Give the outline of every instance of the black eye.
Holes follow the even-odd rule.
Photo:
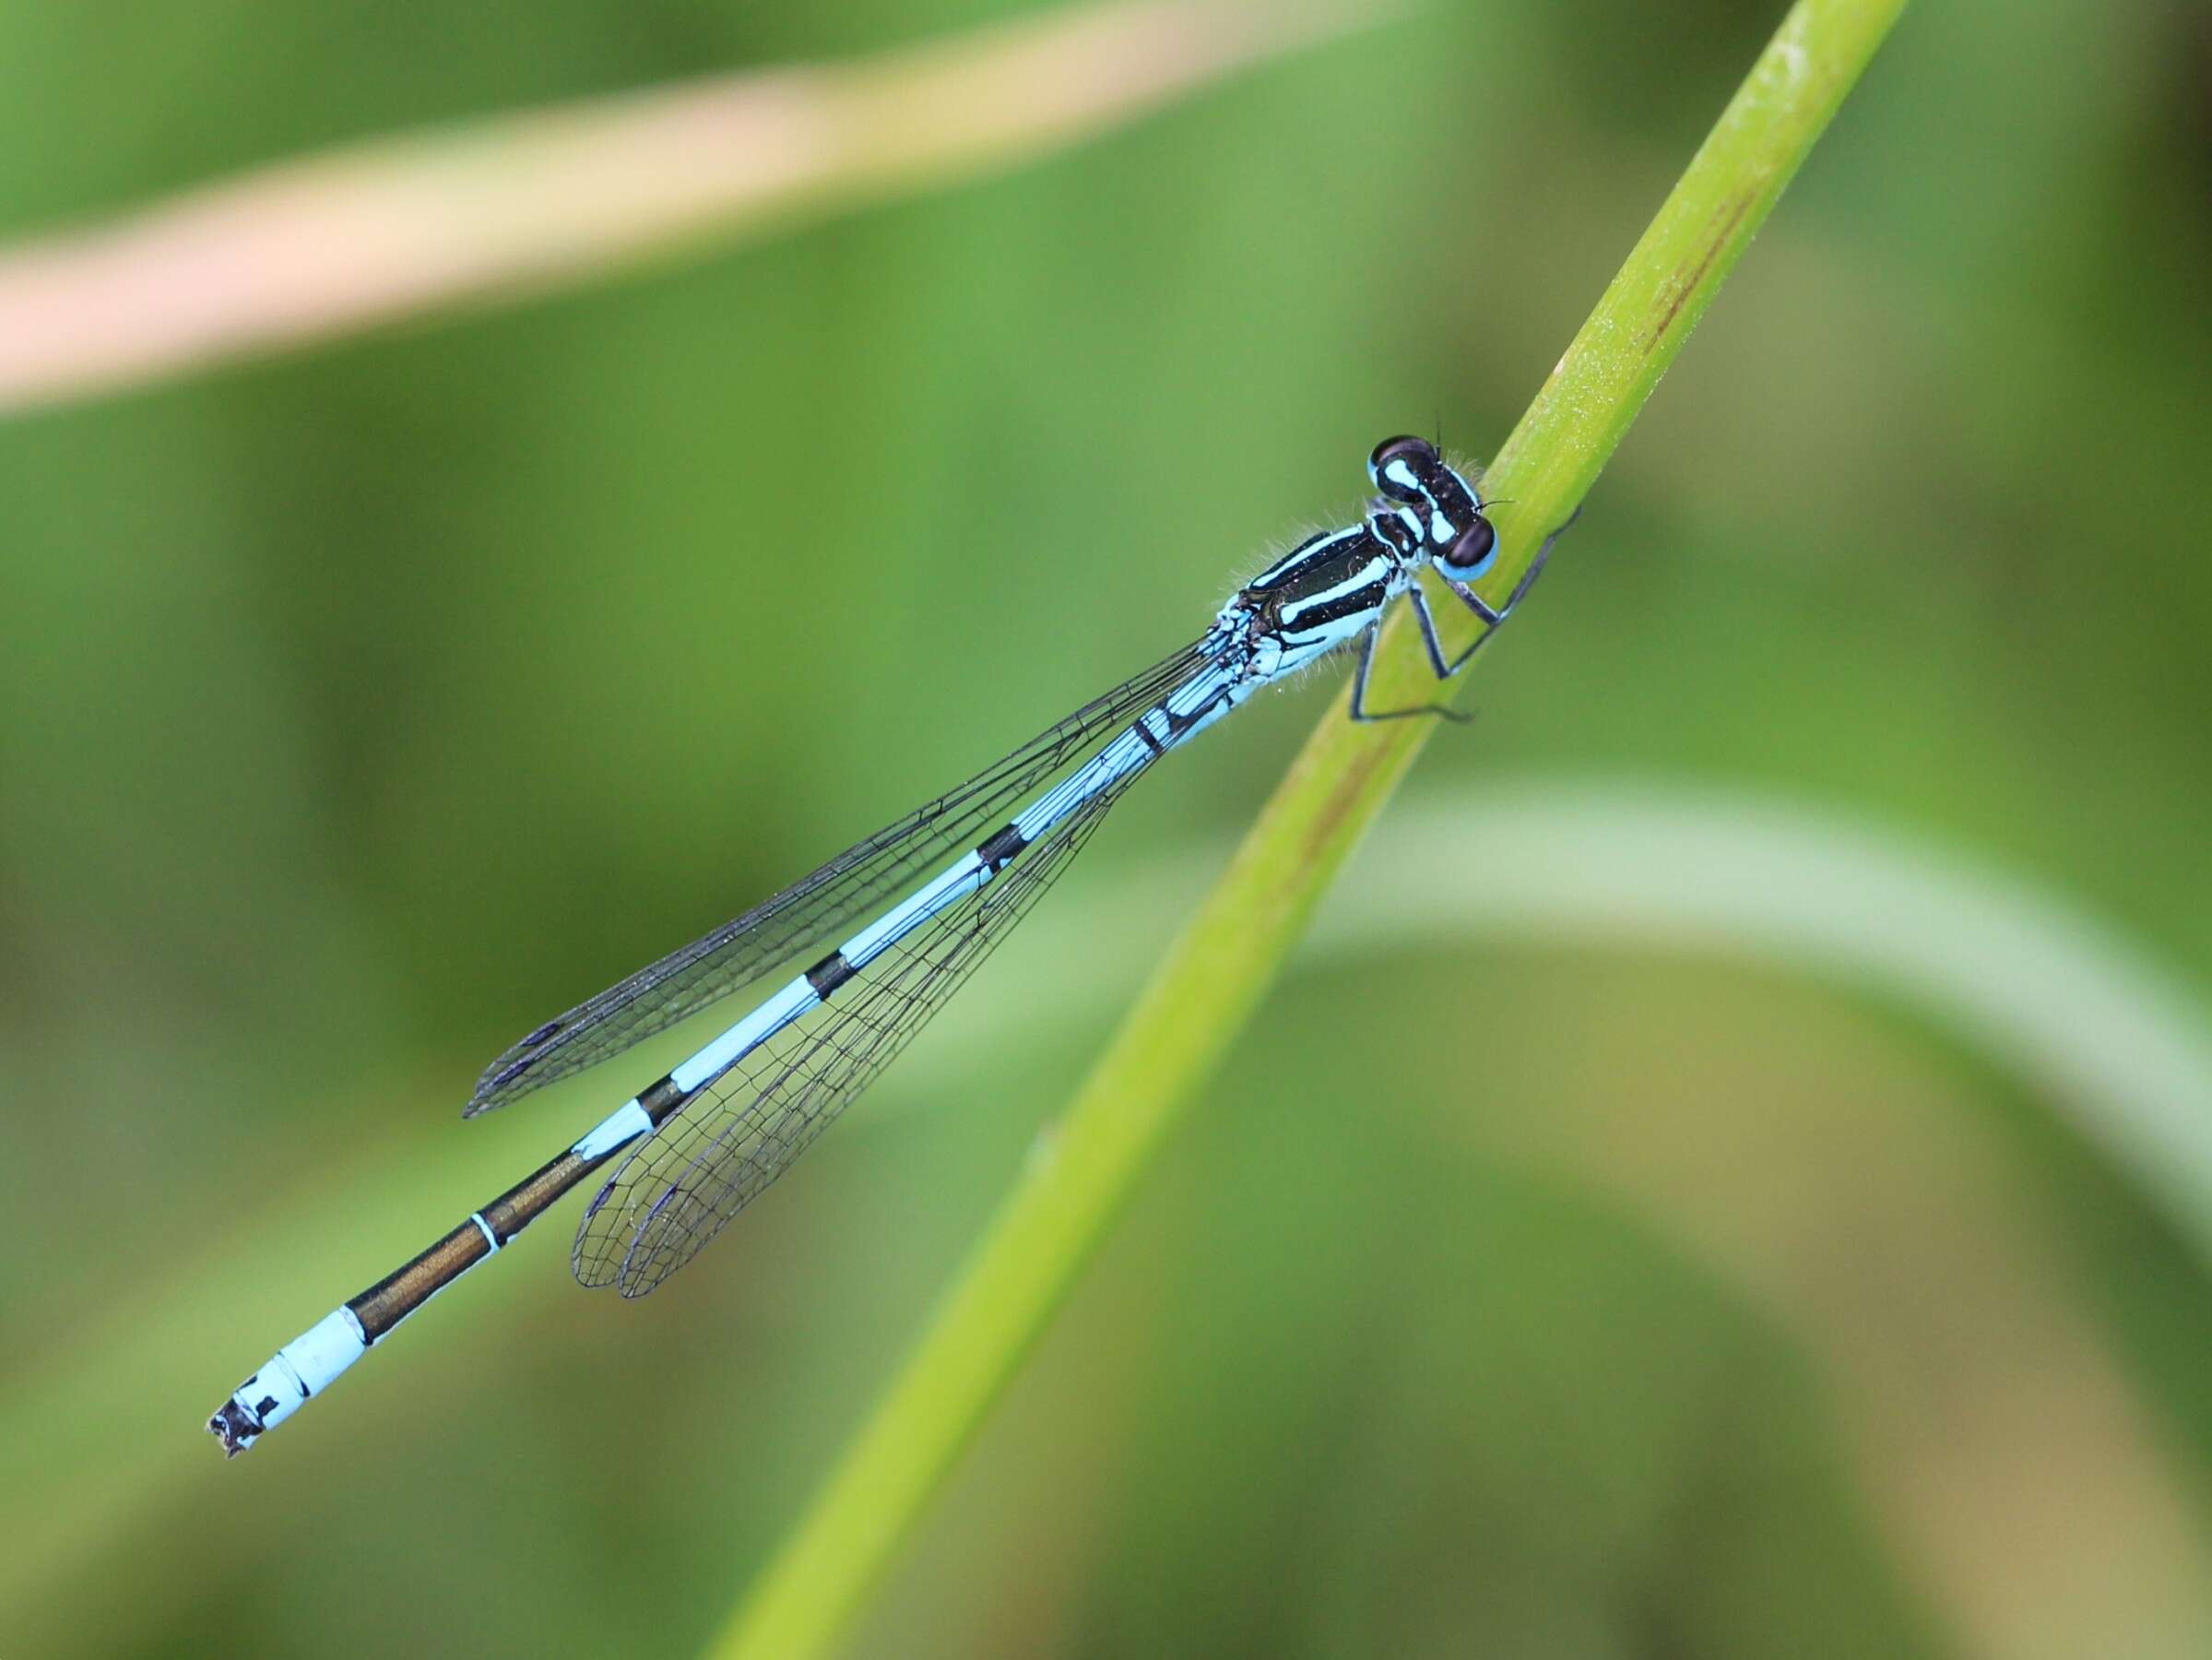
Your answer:
[[[1425,500],[1425,486],[1438,460],[1437,450],[1426,441],[1414,436],[1403,435],[1384,440],[1372,453],[1369,464],[1370,475],[1378,489],[1390,499],[1403,504],[1419,504]]]
[[[1494,555],[1496,548],[1495,531],[1487,520],[1478,514],[1467,528],[1445,548],[1439,557],[1456,574],[1463,575],[1485,566]]]

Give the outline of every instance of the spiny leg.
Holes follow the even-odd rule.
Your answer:
[[[1350,717],[1354,722],[1365,723],[1429,715],[1465,724],[1472,717],[1440,703],[1390,711],[1375,712],[1365,709],[1365,697],[1378,638],[1381,633],[1379,618],[1364,637],[1350,703]],[[1439,682],[1449,677],[1454,669],[1448,667],[1432,612],[1422,591],[1417,586],[1408,590],[1433,667]]]
[[[1440,670],[1438,678],[1448,678],[1458,673],[1513,612],[1541,574],[1556,541],[1579,516],[1579,505],[1567,520],[1547,535],[1538,552],[1502,607],[1493,608],[1468,584],[1447,576],[1442,578],[1457,598],[1486,623],[1483,633],[1449,667]]]
[[[1423,589],[1416,586],[1408,590],[1436,675],[1440,682],[1457,675],[1512,613],[1539,576],[1557,539],[1579,517],[1579,506],[1568,519],[1547,535],[1538,552],[1502,607],[1492,608],[1470,585],[1446,576],[1442,578],[1456,597],[1485,622],[1485,630],[1457,658],[1447,662],[1432,612]],[[1365,696],[1380,623],[1366,634],[1353,688],[1350,717],[1362,723],[1430,714],[1463,723],[1472,717],[1439,703],[1394,711],[1371,712],[1365,708]]]

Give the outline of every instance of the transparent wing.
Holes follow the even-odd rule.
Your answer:
[[[858,971],[828,1003],[810,1012],[746,1056],[631,1152],[587,1207],[574,1247],[573,1272],[587,1287],[614,1284],[624,1297],[643,1297],[690,1259],[748,1204],[779,1177],[943,1004],[1059,875],[1140,769],[1084,805],[986,887],[940,913]]]
[[[1185,677],[1205,653],[1204,641],[1187,646],[1057,722],[976,777],[866,838],[753,908],[543,1025],[506,1049],[483,1072],[463,1113],[471,1118],[610,1058],[810,952],[834,943],[855,919],[869,913],[989,832],[1012,802],[1035,789]]]

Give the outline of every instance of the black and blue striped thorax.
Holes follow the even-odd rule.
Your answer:
[[[1247,672],[1254,680],[1272,680],[1356,639],[1378,622],[1390,602],[1412,587],[1424,562],[1455,585],[1472,582],[1486,573],[1496,555],[1496,539],[1475,486],[1424,439],[1400,436],[1378,445],[1370,459],[1369,472],[1378,492],[1360,524],[1310,537],[1249,582],[1224,607],[1216,625],[1249,649]]]

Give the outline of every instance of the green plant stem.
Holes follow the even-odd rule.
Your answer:
[[[1310,738],[1219,882],[1197,912],[965,1265],[928,1329],[811,1507],[709,1651],[723,1659],[816,1654],[836,1641],[1060,1301],[1184,1108],[1236,1037],[1324,890],[1426,739],[1430,721],[1354,727],[1338,705]],[[1505,547],[1490,592],[1509,592],[1547,529],[1567,519],[1901,9],[1904,0],[1803,0],[1789,14],[1487,473],[1486,492],[1512,503],[1496,520]],[[1402,614],[1381,642],[1374,692],[1381,707],[1427,700],[1425,661]]]

